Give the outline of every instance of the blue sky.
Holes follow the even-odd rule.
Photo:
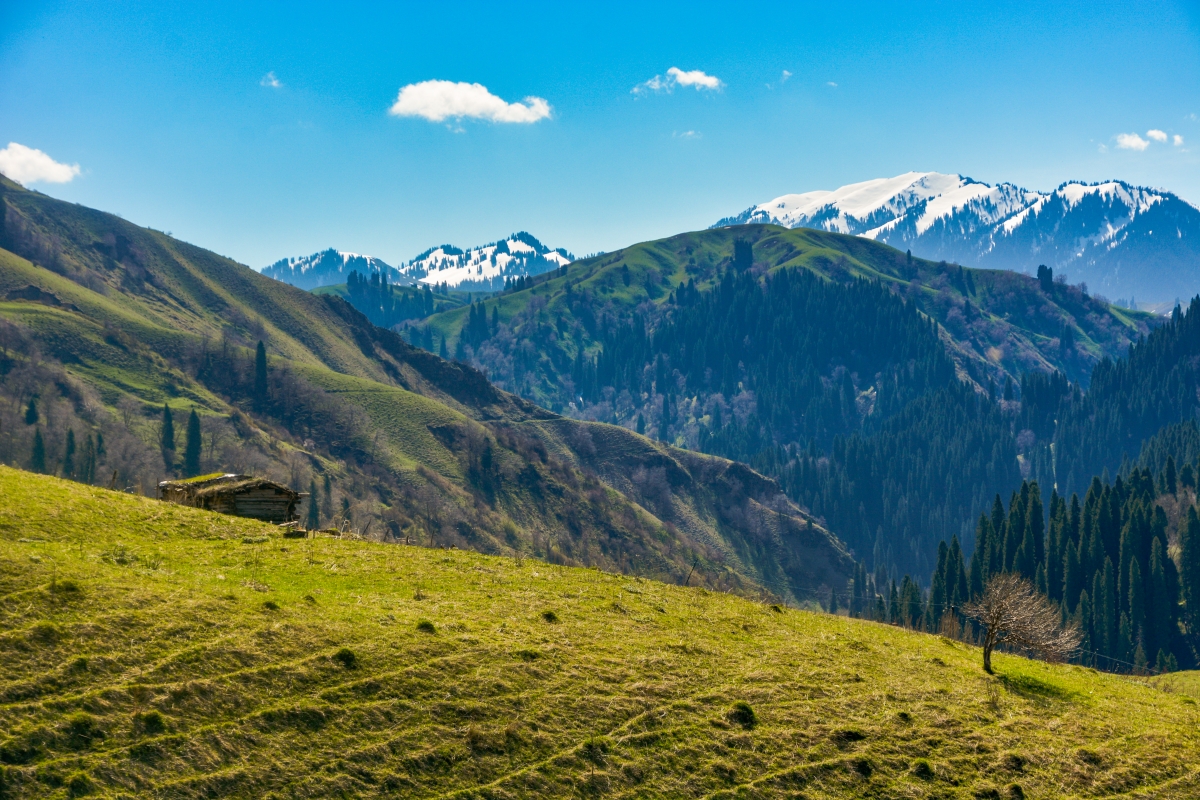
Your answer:
[[[51,195],[110,211],[255,266],[333,246],[400,262],[437,243],[479,244],[521,229],[580,255],[701,227],[771,197],[918,170],[935,170],[1047,190],[1068,179],[1119,179],[1166,188],[1200,204],[1200,10],[1195,3],[688,4],[328,4],[0,3],[0,148],[13,141],[66,165],[68,182],[28,184]],[[502,121],[452,115],[433,122],[447,101],[451,112],[489,115]],[[488,92],[471,91],[426,81],[480,83]]]

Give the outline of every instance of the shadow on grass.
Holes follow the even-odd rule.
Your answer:
[[[1019,674],[1006,674],[997,676],[1008,692],[1036,702],[1046,703],[1050,701],[1071,702],[1079,698],[1078,693],[1062,686],[1046,682],[1032,676]]]

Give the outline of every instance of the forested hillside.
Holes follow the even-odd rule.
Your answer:
[[[1042,440],[1022,426],[1013,378],[1027,371],[1062,371],[1079,384],[1104,355],[1117,355],[1150,325],[1147,316],[1116,309],[1042,273],[1041,279],[921,261],[877,243],[829,233],[764,226],[744,226],[676,236],[576,263],[565,274],[463,309],[439,314],[409,332],[413,342],[451,342],[455,357],[482,367],[497,384],[571,416],[612,422],[678,445],[744,461],[780,480],[791,495],[827,521],[860,558],[888,574],[929,575],[939,540],[957,535],[970,547],[976,507],[999,492],[1009,492],[1033,466]]]
[[[511,553],[750,593],[770,591],[797,603],[850,576],[853,565],[839,540],[780,493],[779,486],[739,464],[654,443],[626,429],[565,419],[495,388],[471,366],[449,362],[407,344],[397,333],[376,326],[339,297],[319,297],[260,275],[226,258],[100,212],[49,198],[4,181],[0,186],[0,398],[0,460],[35,470],[148,495],[163,477],[230,471],[265,476],[314,495],[305,519],[314,525],[343,527],[374,538]]]

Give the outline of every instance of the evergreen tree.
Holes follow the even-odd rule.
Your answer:
[[[1155,537],[1151,547],[1150,570],[1147,604],[1147,652],[1157,652],[1170,649],[1170,632],[1173,618],[1172,611],[1173,601],[1168,595],[1165,563],[1166,555],[1161,539]]]
[[[1179,540],[1180,552],[1180,566],[1179,571],[1182,597],[1184,602],[1190,629],[1193,633],[1200,631],[1200,520],[1194,507],[1189,507],[1184,523],[1181,527]]]
[[[201,468],[202,438],[200,420],[193,406],[188,419],[184,456],[184,477],[194,477],[200,474]]]
[[[332,518],[333,514],[332,486],[329,474],[326,472],[323,479],[321,512],[324,518],[328,520]]]
[[[266,349],[263,341],[259,339],[256,349],[254,375],[253,398],[259,408],[264,407],[268,399],[268,375]]]
[[[32,425],[37,424],[40,418],[36,400],[36,396],[30,398],[25,413],[24,420],[26,425]]]
[[[640,435],[644,435],[645,431],[645,427],[643,415],[639,413],[636,419],[636,432]]]
[[[68,428],[65,444],[62,465],[62,477],[73,480],[75,478],[76,468],[75,458],[76,454],[76,440],[73,428]]]
[[[40,428],[36,428],[32,445],[30,468],[34,473],[46,473],[46,453],[44,440]]]
[[[1144,639],[1146,620],[1145,588],[1140,563],[1135,559],[1130,562],[1129,571],[1127,603],[1131,630],[1131,641],[1140,641]]]
[[[97,457],[95,443],[93,436],[90,432],[85,440],[81,458],[78,479],[81,483],[92,484],[95,482],[97,467]]]
[[[165,466],[168,471],[174,469],[175,439],[172,413],[168,404],[164,403],[162,414],[160,446]]]

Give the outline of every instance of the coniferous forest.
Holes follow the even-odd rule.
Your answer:
[[[1147,673],[1195,667],[1200,636],[1200,523],[1195,508],[1197,471],[1191,463],[1178,472],[1171,457],[1159,475],[1138,467],[1109,484],[1094,478],[1082,501],[1075,493],[1067,500],[1052,490],[1047,508],[1037,482],[1024,482],[1005,507],[997,495],[990,510],[979,515],[974,553],[966,561],[957,539],[942,544],[922,614],[893,620],[935,631],[962,628],[961,609],[966,601],[979,597],[991,576],[1009,571],[1026,577],[1059,606],[1064,622],[1077,626],[1084,636],[1078,661],[1110,671]]]

